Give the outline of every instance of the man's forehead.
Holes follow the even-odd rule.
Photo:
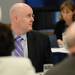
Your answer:
[[[26,7],[30,7],[30,6],[24,3],[17,3],[12,6],[13,7],[21,7],[25,6]]]
[[[12,12],[13,11],[18,11],[23,9],[24,10],[28,9],[32,9],[30,6],[24,3],[17,3],[15,4],[11,7]]]

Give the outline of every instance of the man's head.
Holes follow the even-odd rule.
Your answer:
[[[70,27],[66,30],[63,36],[64,45],[68,48],[71,54],[75,54],[75,23],[72,23]]]
[[[14,42],[14,37],[13,37],[11,29],[5,24],[1,23],[0,24],[0,56],[7,56],[11,55],[12,49],[13,51],[15,47]]]
[[[34,19],[33,15],[33,11],[31,7],[28,5],[24,3],[17,3],[13,5],[10,10],[10,17],[11,23],[11,27],[14,32],[19,35],[19,34],[23,34],[32,30],[32,26]]]

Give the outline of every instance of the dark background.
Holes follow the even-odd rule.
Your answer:
[[[25,0],[25,3],[29,4],[33,9],[35,17],[34,19],[35,19],[33,26],[33,29],[38,30],[50,29],[54,29],[55,27],[56,22],[59,20],[60,13],[58,16],[57,13],[59,12],[59,8],[62,2],[66,0]],[[75,1],[75,0],[74,0],[74,1]]]
[[[49,8],[51,10],[58,10],[60,5],[64,0],[26,0],[24,1],[32,7],[35,8]]]

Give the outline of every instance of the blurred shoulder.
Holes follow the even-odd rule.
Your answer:
[[[29,75],[35,75],[35,70],[31,62],[28,58],[14,57],[0,57],[0,70],[1,68],[3,72],[4,71],[5,74],[8,75],[26,75],[24,74]],[[2,75],[4,75],[3,73]]]
[[[60,20],[55,24],[64,24],[66,22],[64,20]]]
[[[65,21],[61,20],[57,22],[55,26],[55,33],[58,31],[59,32],[63,30],[66,26]]]
[[[29,65],[30,64],[31,66],[31,61],[27,58],[17,57],[13,57],[9,56],[7,57],[2,57],[1,56],[0,61],[4,63],[6,62],[13,65],[19,65],[17,64],[21,65],[19,64],[23,65],[26,64],[24,65]]]

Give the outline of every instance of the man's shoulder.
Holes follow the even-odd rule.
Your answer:
[[[57,75],[55,74],[60,75],[72,75],[69,73],[75,73],[74,68],[75,70],[75,57],[73,57],[69,58],[71,57],[67,58],[63,61],[62,62],[55,66],[50,70],[49,70],[44,74],[47,75]]]
[[[66,58],[60,63],[55,66],[55,69],[59,69],[59,70],[63,69],[63,70],[67,68],[72,65],[72,62],[75,61],[71,59],[73,58],[68,57]]]
[[[45,38],[43,37],[48,37],[48,35],[44,33],[39,31],[33,30],[31,33],[36,36],[42,37]]]
[[[66,65],[65,67],[67,61],[69,60],[65,59],[64,61],[56,65],[46,72],[44,75],[57,75],[55,74],[59,75],[62,75],[62,70],[64,73],[64,71],[66,68],[65,69]],[[61,73],[61,74],[60,74],[60,73]]]

